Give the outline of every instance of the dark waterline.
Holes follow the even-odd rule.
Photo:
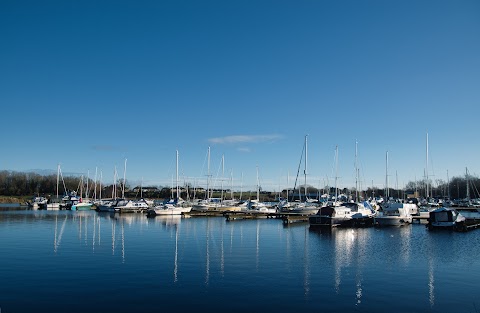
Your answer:
[[[429,232],[422,224],[393,228],[334,229],[330,231],[312,231],[306,224],[284,227],[280,220],[268,219],[227,222],[221,217],[165,217],[147,218],[140,214],[122,215],[101,214],[94,212],[0,210],[0,312],[147,312],[170,311],[288,312],[311,311],[336,312],[477,312],[480,307],[477,288],[480,275],[479,257],[480,247],[479,232],[458,233],[452,232]]]

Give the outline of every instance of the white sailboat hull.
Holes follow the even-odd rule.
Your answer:
[[[187,213],[189,213],[192,209],[192,207],[174,207],[167,206],[163,207],[157,207],[153,208],[153,210],[155,213],[155,215],[181,215]]]

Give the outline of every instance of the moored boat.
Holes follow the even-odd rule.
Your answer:
[[[401,226],[407,224],[411,224],[413,220],[412,213],[418,211],[416,204],[410,203],[405,203],[393,202],[391,203],[386,203],[382,205],[382,209],[377,214],[375,217],[375,225],[382,226]]]
[[[38,196],[37,196],[33,198],[31,202],[29,201],[27,202],[28,206],[34,209],[45,209],[47,205],[48,199],[44,197]]]
[[[437,209],[430,212],[429,215],[427,227],[431,230],[434,229],[457,229],[457,224],[465,222],[465,217],[454,208],[449,208],[441,207]]]
[[[355,227],[364,226],[373,226],[374,220],[375,212],[368,202],[359,203],[349,202],[334,206],[327,206],[320,208],[316,214],[309,216],[309,223],[311,227],[328,226],[326,227],[344,226],[348,227],[349,226]]]
[[[89,201],[83,201],[82,198],[79,198],[79,201],[76,203],[72,205],[70,209],[73,211],[84,211],[91,210],[93,205],[93,203]]]
[[[118,198],[116,199],[103,199],[99,201],[95,204],[96,208],[96,211],[101,212],[119,212],[119,208],[118,207],[125,205],[128,201],[122,198]]]
[[[134,201],[136,200],[130,200],[125,203],[123,203],[114,207],[114,211],[117,211],[121,213],[142,213],[148,210],[149,208],[149,204],[148,206],[147,202],[142,199],[140,200]]]
[[[170,200],[162,204],[149,209],[146,211],[149,216],[162,215],[181,215],[187,213],[188,213],[192,210],[192,206],[191,206],[186,202],[182,199],[173,199],[175,200]]]

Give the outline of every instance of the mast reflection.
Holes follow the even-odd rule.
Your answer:
[[[54,245],[54,252],[57,253],[58,249],[59,245],[60,246],[63,235],[64,232],[67,219],[67,216],[65,216],[65,218],[60,229],[60,230],[59,234],[57,231],[58,223],[58,216],[55,216],[55,226]]]
[[[343,280],[345,275],[343,273],[345,269],[352,268],[356,269],[354,280],[354,287],[355,292],[354,297],[356,306],[361,305],[364,294],[363,281],[363,270],[368,258],[369,251],[367,250],[369,246],[368,241],[369,235],[367,229],[357,228],[316,228],[310,230],[310,234],[314,234],[320,236],[322,240],[326,240],[332,252],[332,261],[334,265],[333,278],[333,286],[336,294],[340,294],[342,290]],[[305,263],[305,275],[309,275],[309,264]],[[310,259],[306,256],[305,260]]]
[[[305,228],[304,237],[304,297],[308,297],[310,290],[310,265],[309,248],[308,244],[309,238],[308,230],[309,229]]]

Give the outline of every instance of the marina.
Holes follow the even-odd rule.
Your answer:
[[[16,207],[0,209],[0,246],[2,250],[0,273],[4,283],[0,286],[0,305],[3,312],[30,312],[39,306],[50,312],[91,312],[150,312],[160,309],[178,311],[202,310],[243,312],[247,310],[286,312],[305,310],[375,312],[385,312],[385,306],[395,305],[397,312],[472,312],[478,304],[474,287],[480,276],[480,264],[477,257],[480,252],[478,232],[429,231],[424,222],[395,227],[356,227],[311,228],[304,217],[296,214],[244,214],[230,211],[224,215],[217,212],[149,217],[145,214],[59,210],[34,210]],[[20,300],[25,293],[29,293],[29,301]],[[403,291],[402,298],[392,296]],[[254,299],[254,305],[244,299]],[[463,272],[469,274],[456,277]]]
[[[480,171],[477,123],[479,112],[480,1],[185,1],[3,1],[0,5],[2,47],[0,100],[3,109],[0,169],[0,313],[169,312],[281,313],[286,312],[426,313],[479,312],[480,245]]]

